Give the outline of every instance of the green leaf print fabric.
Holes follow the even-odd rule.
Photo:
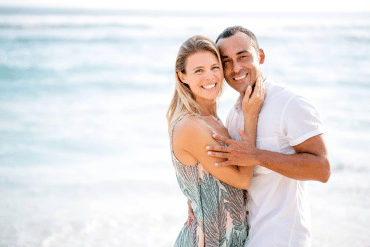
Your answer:
[[[178,183],[182,192],[190,201],[196,218],[196,222],[192,221],[190,226],[186,225],[181,230],[175,243],[175,247],[244,247],[248,239],[248,227],[246,209],[246,191],[227,185],[214,177],[204,169],[200,162],[193,166],[187,166],[182,164],[176,157],[172,148],[172,133],[171,135],[171,147],[172,159],[176,174]],[[204,123],[210,128],[208,124]]]

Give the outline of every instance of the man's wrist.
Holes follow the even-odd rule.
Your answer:
[[[264,150],[262,150],[255,148],[255,151],[254,158],[256,162],[256,165],[263,166],[264,166],[264,163],[262,157],[263,159]]]

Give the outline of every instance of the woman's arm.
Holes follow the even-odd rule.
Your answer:
[[[196,117],[192,116],[186,116],[178,122],[174,128],[172,142],[175,155],[180,162],[185,165],[192,166],[199,162],[211,175],[223,182],[237,188],[244,189],[248,189],[250,186],[250,182],[248,178],[252,176],[252,173],[247,169],[240,170],[237,166],[233,166],[217,167],[213,164],[225,160],[221,158],[212,157],[207,154],[206,146],[212,145],[215,146],[222,146],[221,144],[212,138],[212,131],[205,125],[203,121]]]
[[[254,147],[256,144],[257,127],[258,121],[258,116],[262,107],[266,93],[262,78],[258,77],[256,82],[254,90],[252,95],[252,87],[248,86],[243,98],[242,104],[242,108],[244,117],[244,134],[239,129],[239,133],[243,141],[249,141]],[[253,173],[254,166],[247,167],[245,166],[238,166],[239,170],[246,173],[251,175],[247,177],[250,185],[252,181]]]
[[[266,93],[266,91],[263,83],[262,78],[258,77],[256,81],[254,90],[251,96],[252,86],[248,86],[243,99],[242,104],[242,109],[244,117],[244,132],[248,140],[254,147],[256,144],[257,124],[258,120],[258,116],[262,107]]]

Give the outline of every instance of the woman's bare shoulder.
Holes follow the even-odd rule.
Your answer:
[[[181,120],[177,122],[176,126],[174,128],[173,134],[173,138],[183,138],[187,139],[191,138],[192,139],[195,137],[201,137],[209,131],[208,127],[205,124],[202,120],[195,116],[189,115],[185,115]]]
[[[200,141],[210,138],[212,138],[212,132],[205,124],[202,120],[195,116],[190,115],[186,115],[179,121],[177,123],[173,131],[173,143],[183,147],[186,149],[188,148],[190,143],[193,145]]]
[[[196,157],[196,151],[200,149],[205,149],[205,143],[207,142],[207,138],[212,138],[210,131],[200,119],[195,116],[187,115],[180,119],[174,127],[172,140],[173,150],[177,158],[182,164],[190,166],[195,164],[199,161]]]

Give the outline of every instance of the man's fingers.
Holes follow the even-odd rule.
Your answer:
[[[227,159],[230,155],[227,153],[220,152],[216,152],[208,151],[207,153],[209,156],[221,158],[225,158]]]
[[[208,146],[207,145],[206,150],[210,151],[223,152],[225,153],[229,152],[229,148],[225,146]]]
[[[229,145],[230,145],[233,140],[216,134],[213,134],[212,137],[217,140],[225,143]]]
[[[231,161],[228,160],[226,161],[215,163],[215,166],[220,167],[224,166],[233,165]]]

